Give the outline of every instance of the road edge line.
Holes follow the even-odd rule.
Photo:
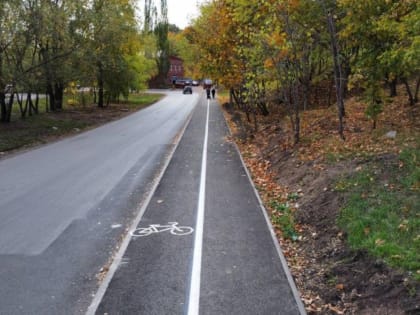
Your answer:
[[[292,291],[293,296],[295,300],[299,311],[301,315],[307,315],[304,305],[301,299],[301,297],[289,268],[283,252],[281,248],[271,221],[268,216],[267,211],[257,190],[253,181],[250,173],[247,167],[237,144],[232,139],[232,142],[240,158],[240,159],[253,190],[256,196],[261,210],[263,214],[273,242],[280,259],[281,263],[290,287]],[[225,122],[229,132],[230,136],[233,137],[231,130],[224,114],[222,109],[219,108],[222,112]]]
[[[156,190],[163,177],[182,138],[192,118],[197,102],[190,114],[181,130],[174,138],[171,144],[174,144],[172,149],[168,153],[165,163],[159,172],[150,190],[140,208],[138,214],[131,225],[119,248],[105,276],[97,290],[95,295],[85,314],[86,315],[95,315],[98,308],[107,290],[112,279],[120,264],[130,242],[132,237],[130,232],[136,228],[140,222]]]
[[[204,229],[205,205],[206,184],[207,174],[207,159],[208,143],[209,127],[210,105],[209,99],[207,102],[205,134],[204,137],[202,157],[200,180],[199,197],[197,208],[197,215],[195,227],[195,233],[193,257],[188,298],[188,308],[187,315],[199,315],[201,280],[202,258],[203,239]]]

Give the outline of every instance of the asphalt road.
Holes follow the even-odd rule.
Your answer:
[[[214,100],[208,102],[203,95],[165,172],[139,221],[138,226],[133,228],[131,238],[127,246],[120,251],[119,257],[95,298],[87,314],[185,314],[189,315],[208,314],[290,315],[305,314],[303,307],[269,221],[236,148],[228,139],[229,133],[219,106]]]
[[[153,180],[159,172],[168,154],[174,147],[176,137],[184,127],[196,105],[199,94],[183,95],[177,91],[171,93],[163,100],[139,112],[96,129],[0,161],[0,314],[84,314],[97,289],[98,281],[96,277],[102,267],[108,264],[123,236],[137,214]]]

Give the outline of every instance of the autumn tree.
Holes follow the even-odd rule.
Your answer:
[[[144,7],[144,22],[143,29],[145,33],[147,33],[151,32],[154,28],[157,18],[157,9],[155,4],[153,0],[145,0]]]
[[[240,41],[237,33],[241,26],[238,22],[233,19],[233,6],[225,0],[220,0],[204,4],[201,8],[201,15],[195,21],[187,36],[191,42],[199,48],[200,62],[201,73],[206,77],[210,77],[215,81],[223,85],[230,90],[231,98],[235,100],[237,105],[242,109],[244,104],[241,97],[241,92],[244,88],[243,84],[245,79],[244,75],[245,71],[246,60],[241,58],[238,53],[238,45],[240,45]]]
[[[153,32],[156,38],[157,47],[156,58],[155,58],[158,71],[158,75],[155,79],[157,86],[166,86],[166,79],[170,64],[169,61],[170,48],[168,39],[169,27],[167,12],[168,9],[166,0],[160,0],[160,14],[157,20],[157,22],[153,30]]]
[[[63,1],[58,0],[54,1],[41,0],[36,2],[38,13],[36,17],[40,19],[40,29],[39,38],[37,42],[38,48],[39,61],[42,66],[47,95],[49,96],[50,108],[52,111],[62,109],[63,105],[64,90],[69,80],[69,70],[71,66],[68,61],[70,56],[76,48],[71,27],[72,21],[71,17],[77,16],[77,11],[80,5],[84,4],[75,0]]]
[[[249,0],[215,0],[201,5],[201,14],[185,32],[189,44],[198,47],[200,58],[198,62],[202,73],[210,76],[230,90],[232,99],[248,115],[269,114],[270,106],[282,106],[288,112],[292,126],[295,144],[299,142],[300,132],[300,111],[309,109],[314,98],[314,85],[327,83],[335,87],[338,118],[338,134],[344,139],[345,98],[347,89],[357,85],[362,89],[367,105],[366,113],[375,123],[384,103],[383,84],[388,84],[392,89],[392,96],[396,93],[396,82],[403,82],[411,105],[417,103],[420,85],[419,64],[419,9],[415,0],[399,1],[366,0],[362,2],[354,0],[268,0],[257,2]]]
[[[348,73],[345,73],[344,62],[343,63],[344,56],[342,53],[338,37],[337,24],[337,6],[335,0],[331,1],[321,0],[320,3],[326,21],[329,37],[329,45],[331,48],[331,52],[333,63],[333,69],[336,97],[337,110],[339,123],[338,129],[340,137],[344,140],[345,139],[344,132],[344,124],[345,108],[344,104],[345,90],[347,86],[346,84]]]
[[[149,35],[141,36],[135,13],[135,3],[131,0],[66,0],[23,0],[19,1],[1,1],[0,6],[0,24],[2,32],[0,34],[0,104],[2,121],[10,121],[14,93],[6,99],[4,87],[10,83],[15,90],[25,91],[28,95],[27,101],[24,105],[18,98],[22,116],[38,112],[37,98],[32,102],[32,94],[44,93],[48,95],[47,110],[60,110],[63,106],[64,91],[67,86],[76,82],[85,86],[99,87],[98,106],[104,106],[106,93],[107,101],[117,99],[120,94],[127,96],[129,89],[145,88],[145,83],[154,72],[155,67],[151,62],[156,56],[156,47],[154,41],[149,40]]]
[[[139,35],[135,18],[134,8],[129,0],[95,0],[92,5],[89,31],[86,35],[89,44],[84,50],[87,59],[93,67],[92,71],[95,75],[95,79],[98,89],[98,97],[97,101],[98,107],[102,107],[112,100],[116,100],[120,94],[128,95],[130,83],[130,65],[129,61],[134,61],[134,56],[139,53]]]
[[[234,17],[243,26],[239,32],[239,53],[242,59],[246,60],[246,88],[248,101],[262,114],[268,114],[267,95],[270,94],[285,107],[289,115],[294,133],[294,141],[298,144],[300,136],[300,110],[309,108],[312,81],[317,77],[324,75],[320,69],[318,60],[323,54],[325,47],[322,40],[325,29],[320,19],[320,9],[313,1],[297,1],[293,2],[285,1],[267,1],[262,4],[258,4],[248,1],[235,6]]]
[[[414,57],[420,53],[418,42],[419,38],[419,28],[418,23],[412,23],[419,18],[419,9],[416,1],[391,1],[367,0],[362,2],[351,0],[339,0],[339,5],[345,14],[341,22],[343,26],[340,36],[343,41],[356,52],[351,60],[352,73],[351,78],[351,85],[358,85],[364,90],[364,94],[367,105],[366,113],[372,120],[375,127],[378,114],[382,111],[384,96],[381,85],[386,82],[391,88],[391,96],[396,94],[396,84],[398,80],[405,84],[410,104],[415,104],[415,97],[409,85],[409,80],[414,79],[418,82],[419,74],[419,58]]]
[[[0,2],[0,79],[0,118],[1,122],[9,122],[11,114],[13,102],[13,90],[7,92],[12,92],[12,95],[9,100],[6,100],[6,85],[11,83],[13,84],[15,80],[14,79],[7,58],[11,45],[15,42],[17,35],[19,26],[14,15],[18,7],[14,1],[6,1],[8,0]]]

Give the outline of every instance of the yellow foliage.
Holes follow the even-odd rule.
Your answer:
[[[78,101],[74,99],[68,99],[67,101],[67,105],[71,106],[75,106],[79,105]]]
[[[271,58],[267,58],[264,63],[264,67],[269,70],[274,68],[275,66],[273,60]]]
[[[276,47],[280,47],[284,45],[286,41],[286,34],[284,33],[279,33],[275,32],[277,33],[272,34],[269,37],[269,41],[272,46]]]

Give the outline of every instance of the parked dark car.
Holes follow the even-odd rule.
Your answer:
[[[191,94],[193,93],[192,88],[191,86],[185,86],[183,90],[183,94]]]
[[[185,79],[181,78],[179,78],[175,80],[175,87],[178,88],[182,88],[186,85],[185,83]]]
[[[174,81],[175,88],[182,88],[186,86],[191,86],[193,84],[193,80],[189,78],[178,78]]]

